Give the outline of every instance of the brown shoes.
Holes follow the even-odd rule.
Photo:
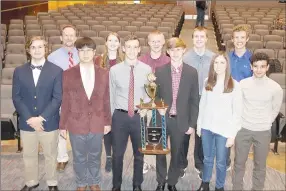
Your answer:
[[[90,186],[90,191],[101,191],[100,186],[98,185],[94,185]]]
[[[68,164],[68,160],[67,162],[58,162],[57,167],[57,171],[62,172],[64,171],[67,164]]]
[[[86,191],[86,188],[88,187],[77,187],[77,190],[75,191]]]

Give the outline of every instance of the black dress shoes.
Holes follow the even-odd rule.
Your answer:
[[[59,191],[57,186],[48,186],[49,190],[50,191]]]
[[[114,188],[116,187],[112,188],[112,191],[121,191],[121,188]]]
[[[176,185],[168,185],[168,190],[171,191],[177,191],[176,187],[174,186]]]
[[[142,191],[141,186],[133,186],[133,191]]]
[[[26,185],[20,190],[22,191],[31,191],[38,187],[40,185],[38,184],[36,185],[35,185],[31,187],[29,187]]]
[[[164,185],[160,184],[159,183],[156,189],[156,191],[164,191],[165,187],[165,183]]]

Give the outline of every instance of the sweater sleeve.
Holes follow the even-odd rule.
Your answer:
[[[240,84],[236,82],[235,85],[233,94],[232,105],[232,123],[233,125],[232,130],[230,134],[230,138],[235,138],[235,137],[237,133],[241,128],[242,124],[242,112],[243,108],[242,97],[242,93],[241,89]]]
[[[283,91],[281,87],[277,84],[277,87],[275,92],[274,90],[272,101],[272,110],[271,117],[273,123],[276,118],[281,108],[282,103],[283,99]]]
[[[197,128],[199,131],[202,127],[201,126],[203,118],[205,111],[206,102],[207,92],[204,86],[201,97],[199,104],[199,112],[197,122]]]

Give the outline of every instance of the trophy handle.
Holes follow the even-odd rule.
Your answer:
[[[148,92],[148,90],[147,92],[148,87],[145,83],[144,85],[144,89],[146,93],[149,97],[151,97]]]

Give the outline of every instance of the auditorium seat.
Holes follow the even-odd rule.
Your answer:
[[[5,67],[10,68],[14,68],[18,66],[20,66],[26,63],[27,61],[27,56],[22,54],[7,54],[5,57]]]

